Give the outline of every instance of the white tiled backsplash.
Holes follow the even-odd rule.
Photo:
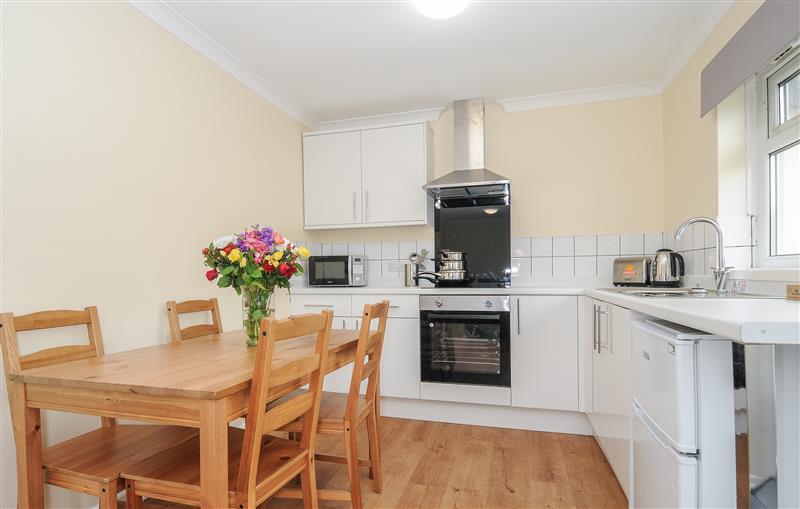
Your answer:
[[[675,245],[674,231],[629,233],[614,235],[597,235],[516,237],[512,239],[512,282],[516,284],[569,284],[571,280],[578,281],[596,280],[599,285],[611,283],[613,260],[619,256],[653,255],[660,248],[670,248],[684,256],[687,276],[710,275],[716,260],[716,233],[709,225],[695,224],[688,228]],[[426,249],[433,255],[433,240],[418,240],[356,243],[307,244],[311,254],[366,255],[369,286],[403,286],[404,265],[411,253]],[[751,267],[753,245],[749,217],[719,217],[725,233],[725,248],[726,264],[741,269]],[[425,264],[426,270],[433,270],[433,263],[429,261]]]

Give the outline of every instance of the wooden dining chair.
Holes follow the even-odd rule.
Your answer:
[[[229,472],[228,479],[230,507],[237,509],[254,509],[292,479],[300,474],[304,506],[316,509],[318,505],[314,457],[316,424],[319,412],[328,342],[333,313],[324,311],[320,314],[297,315],[283,320],[263,319],[262,324],[263,336],[258,347],[246,421],[245,429],[228,427]],[[195,506],[200,505],[200,460],[199,437],[164,451],[123,472],[128,490],[127,497],[130,509],[141,509],[143,496]],[[314,353],[297,357],[276,369],[272,369],[273,353],[277,342],[316,334]],[[268,435],[287,423],[301,417],[305,423],[303,438],[299,442]],[[285,387],[296,386],[308,379],[308,389],[282,401],[279,405],[267,406],[267,402],[286,391]]]
[[[179,344],[183,341],[212,334],[220,334],[222,331],[218,301],[215,297],[207,300],[190,300],[179,302],[169,300],[166,304],[170,328],[171,341],[175,344]],[[202,312],[211,312],[212,324],[202,324],[181,328],[180,323],[179,316],[183,314],[199,313]]]
[[[119,425],[114,418],[102,417],[100,428],[48,447],[43,452],[44,481],[48,484],[99,497],[100,509],[117,508],[117,494],[125,488],[119,473],[126,467],[140,462],[169,444],[179,443],[197,435],[197,430],[175,426],[151,425]],[[18,316],[8,313],[0,315],[3,359],[6,375],[33,368],[100,356],[104,353],[98,315],[96,307],[87,307],[83,311],[73,310],[44,311]],[[58,346],[43,349],[21,356],[17,333],[31,331],[61,328],[70,326],[85,326],[88,333],[88,344]],[[21,457],[21,444],[27,439],[24,428],[16,424],[22,419],[21,413],[26,411],[24,386],[9,380],[8,390],[17,456],[18,475],[24,475],[27,468],[27,458]]]
[[[346,457],[316,453],[316,460],[347,464],[350,490],[319,490],[319,498],[324,500],[350,501],[354,509],[360,509],[362,505],[359,474],[359,467],[369,467],[369,476],[374,482],[374,491],[378,493],[382,491],[380,444],[379,376],[382,350],[389,306],[389,301],[385,300],[378,303],[364,306],[350,386],[348,394],[323,392],[317,433],[343,435],[345,444]],[[357,430],[362,424],[366,424],[370,459],[359,459],[357,449]],[[292,436],[298,435],[303,439],[308,425],[301,418],[281,428]],[[279,491],[278,497],[299,498],[299,490],[289,488]],[[367,380],[366,392],[362,395],[360,390],[363,380]],[[377,320],[377,327],[371,328]]]

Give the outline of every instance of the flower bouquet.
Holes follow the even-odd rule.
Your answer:
[[[300,258],[307,258],[310,252],[304,247],[297,247],[271,228],[256,226],[235,235],[222,237],[214,241],[202,251],[205,258],[205,265],[211,269],[206,272],[206,278],[221,288],[233,287],[237,293],[242,296],[243,308],[243,326],[248,337],[247,346],[256,346],[259,340],[261,319],[270,315],[273,311],[269,305],[276,288],[291,288],[291,279],[294,275],[303,273],[303,267],[299,262]]]

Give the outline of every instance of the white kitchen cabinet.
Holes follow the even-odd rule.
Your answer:
[[[432,202],[421,188],[432,178],[433,165],[431,131],[424,122],[403,125],[330,133],[306,133],[303,138],[304,164],[304,204],[306,229],[416,225],[426,225],[432,220]]]
[[[402,126],[365,130],[361,132],[362,139],[361,150],[362,158],[364,222],[369,224],[380,223],[417,222],[422,225],[426,222],[428,213],[427,206],[428,196],[420,187],[428,180],[427,164],[425,146],[427,129],[423,123]]]
[[[327,374],[324,379],[323,386],[325,391],[341,393],[348,393],[351,381],[353,368],[353,364],[351,363],[335,371]],[[356,330],[356,319],[352,317],[334,317],[332,327],[335,328],[340,328]]]
[[[579,400],[578,341],[578,298],[574,296],[523,296],[514,298],[511,345],[511,406],[544,409],[578,411]]]
[[[591,343],[594,347],[592,354],[591,410],[588,415],[598,441],[626,496],[630,496],[630,473],[631,405],[630,359],[631,329],[634,313],[628,309],[598,301],[593,301],[592,326],[594,333]]]
[[[592,393],[592,365],[594,349],[595,332],[594,315],[594,307],[597,301],[588,297],[579,297],[579,358],[580,374],[579,379],[581,384],[580,391],[580,396],[581,410],[589,415],[592,411],[593,402]]]
[[[340,227],[362,222],[362,210],[361,181],[362,177],[361,158],[361,132],[355,131],[314,136],[305,136],[303,140],[304,190],[304,218],[306,227]]]
[[[420,323],[418,318],[388,318],[382,354],[380,377],[381,383],[380,390],[381,396],[420,399],[420,348],[419,331]]]

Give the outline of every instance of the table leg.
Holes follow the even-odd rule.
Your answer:
[[[25,385],[18,382],[8,382],[8,389],[11,395],[11,405],[12,423],[16,452],[17,478],[18,507],[35,509],[44,507],[44,485],[42,463],[41,419],[40,409],[27,407]]]
[[[224,399],[220,400],[209,400],[202,403],[200,418],[200,464],[201,508],[206,509],[212,509],[227,508],[229,504],[228,495],[228,461],[227,406]]]

